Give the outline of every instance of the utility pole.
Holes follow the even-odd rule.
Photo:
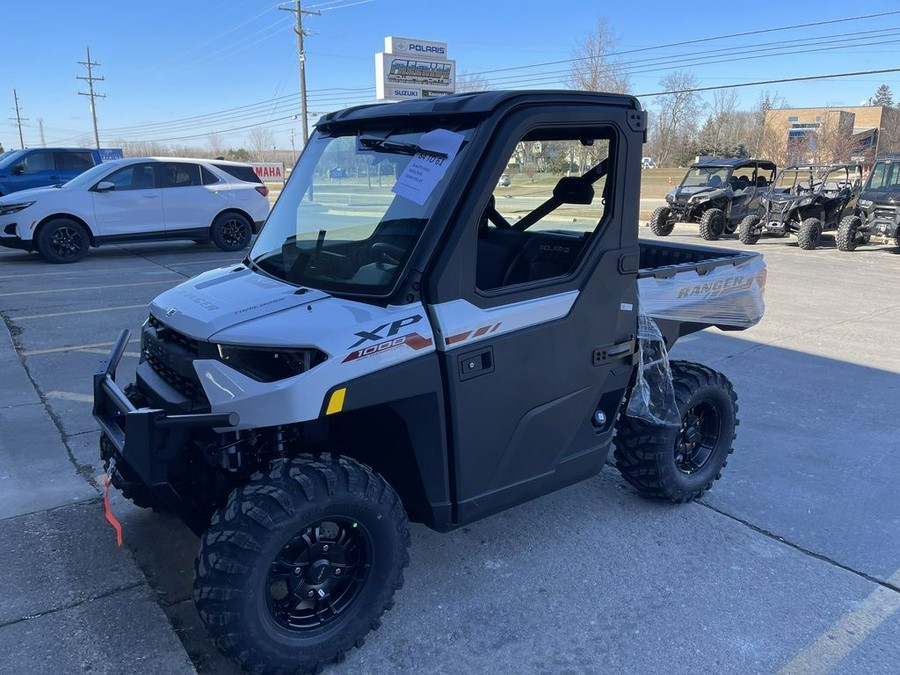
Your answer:
[[[305,33],[302,24],[302,18],[304,14],[315,15],[320,15],[322,12],[311,10],[305,10],[301,8],[301,0],[295,0],[295,8],[285,7],[278,6],[280,10],[295,12],[296,18],[296,24],[295,31],[298,37],[299,84],[300,88],[301,118],[301,136],[304,149],[308,141],[307,108],[306,83],[305,72],[305,55],[303,41]]]
[[[40,137],[41,147],[46,147],[46,145],[43,124],[43,119],[39,117],[38,121],[39,127],[39,133]]]
[[[87,77],[80,76],[76,76],[76,79],[84,80],[88,82],[89,92],[78,92],[79,95],[89,96],[90,100],[90,105],[93,121],[93,126],[96,148],[100,149],[95,102],[95,98],[105,98],[105,95],[95,93],[93,86],[94,81],[104,81],[105,77],[94,77],[92,73],[92,68],[101,64],[91,61],[90,50],[88,46],[87,51],[87,62],[77,62],[82,65],[86,66],[88,74]]]
[[[23,137],[22,124],[23,121],[28,121],[28,118],[22,118],[20,112],[16,90],[14,88],[14,96],[16,116],[15,120],[17,124],[19,134],[20,142],[20,148],[23,149],[25,148]]]

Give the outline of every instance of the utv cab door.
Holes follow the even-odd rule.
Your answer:
[[[533,109],[511,115],[494,134],[458,212],[476,214],[454,228],[455,238],[444,247],[429,288],[430,312],[445,382],[451,452],[451,484],[459,525],[592,475],[604,467],[616,417],[631,377],[637,319],[636,276],[638,265],[637,232],[641,138],[628,124],[641,124],[644,115],[623,107],[573,107],[548,113]],[[517,166],[509,187],[497,188],[499,177]]]

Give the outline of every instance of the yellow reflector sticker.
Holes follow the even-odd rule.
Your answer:
[[[346,392],[346,388],[342,388],[333,392],[326,410],[326,415],[329,415],[341,412],[343,408]]]

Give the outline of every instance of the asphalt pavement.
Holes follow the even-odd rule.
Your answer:
[[[900,251],[887,245],[867,246],[851,254],[836,251],[830,240],[818,251],[801,251],[792,239],[763,239],[757,247],[769,263],[766,316],[758,327],[737,334],[708,330],[678,342],[672,357],[701,361],[727,374],[738,392],[741,422],[735,452],[721,479],[701,501],[678,507],[639,499],[610,466],[592,479],[445,535],[414,524],[406,583],[380,629],[327,673],[696,673],[900,673],[900,437],[897,433],[897,401],[900,394],[900,301],[892,291],[900,274]],[[101,248],[76,265],[54,266],[24,252],[0,252],[0,551],[0,673],[236,673],[206,638],[189,597],[197,541],[176,518],[135,508],[115,493],[111,505],[124,524],[125,547],[119,548],[102,512],[97,428],[90,414],[91,374],[123,326],[137,332],[151,297],[189,276],[239,259],[207,246],[177,243]],[[131,344],[119,370],[119,380],[128,382],[137,361],[137,346]],[[671,241],[701,243],[695,225],[677,225]],[[712,245],[739,248],[734,239]]]

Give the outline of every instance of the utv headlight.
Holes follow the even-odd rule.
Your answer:
[[[859,207],[865,209],[869,208],[873,205],[873,201],[872,200],[864,199],[860,199],[858,202]]]
[[[670,193],[668,194],[667,194],[665,198],[667,203],[672,204],[676,201],[675,200],[674,196]]]
[[[35,203],[35,201],[30,201],[26,202],[22,202],[13,204],[0,205],[0,216],[9,215],[16,213],[29,207]]]
[[[322,351],[310,348],[265,348],[245,347],[217,344],[217,359],[250,377],[260,382],[273,382],[295,376],[305,372],[325,361],[327,357]]]

